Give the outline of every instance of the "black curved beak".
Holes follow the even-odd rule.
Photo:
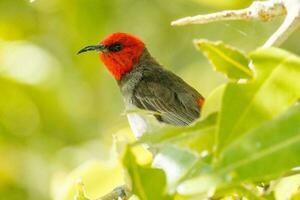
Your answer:
[[[80,50],[77,54],[83,53],[89,51],[100,51],[102,52],[106,50],[106,47],[104,45],[98,44],[100,45],[95,45],[87,46]]]

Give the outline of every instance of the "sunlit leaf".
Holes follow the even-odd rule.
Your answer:
[[[185,181],[178,186],[177,191],[179,194],[189,196],[200,195],[209,192],[209,190],[214,191],[216,188],[221,182],[221,181],[218,177],[213,175],[214,174],[202,174],[202,175],[195,178],[191,178],[191,179]]]
[[[179,182],[186,176],[190,169],[194,166],[198,159],[198,157],[196,154],[186,150],[182,149],[179,148],[173,145],[167,144],[159,148],[159,150],[157,153],[153,162],[153,166],[163,169],[166,174],[168,185],[168,189],[172,191],[174,191],[178,183]]]
[[[249,79],[253,77],[253,73],[249,67],[249,59],[241,52],[240,51],[221,42],[209,42],[211,41],[200,39],[202,40],[199,40],[195,41],[196,45],[201,49],[208,58],[212,64],[215,70],[225,74],[228,78],[235,80],[242,79]]]
[[[292,107],[286,112],[277,118],[262,125],[248,132],[225,149],[221,156],[221,161],[217,164],[218,174],[227,177],[228,182],[236,182],[246,180],[255,180],[257,181],[268,180],[284,173],[291,169],[300,165],[300,110],[300,104]]]
[[[140,200],[150,200],[155,199],[168,200],[172,198],[167,194],[167,188],[166,177],[164,173],[161,169],[153,168],[149,166],[142,166],[137,163],[135,156],[132,152],[129,146],[126,151],[123,159],[123,163],[127,170],[129,176],[131,180],[133,194],[137,195]]]
[[[182,147],[188,147],[188,148],[199,152],[203,150],[211,150],[214,142],[215,131],[215,127],[217,119],[217,113],[213,113],[204,119],[202,119],[189,126],[185,127],[177,127],[167,126],[159,129],[155,132],[145,134],[138,140],[137,144],[146,143],[152,145],[160,144],[165,143],[169,143],[176,144]]]
[[[155,133],[149,133],[145,134],[138,140],[137,144],[145,143],[154,144],[155,144],[171,140],[178,137],[182,137],[184,135],[189,132],[198,131],[203,128],[206,128],[214,125],[216,121],[217,113],[215,113],[203,120],[200,120],[191,125],[192,126],[183,127],[165,126],[164,128],[160,129]]]
[[[267,49],[261,49],[254,52],[250,55],[256,70],[256,78],[252,82],[244,84],[229,83],[224,91],[218,128],[218,140],[219,150],[221,149],[227,144],[241,135],[248,130],[272,118],[280,113],[296,102],[300,95],[300,58],[286,51],[274,48]]]
[[[221,155],[221,160],[217,160],[215,163],[215,168],[213,172],[210,172],[183,182],[178,189],[179,191],[185,194],[195,194],[205,192],[212,188],[223,187],[227,185],[232,185],[237,184],[243,181],[266,181],[284,174],[294,167],[300,166],[300,134],[300,104],[297,105],[292,107],[286,112],[277,118],[267,122],[256,128],[248,132],[225,149]]]
[[[297,189],[299,190],[295,193],[293,195],[291,199],[294,200],[299,200],[300,198],[300,189]]]
[[[201,112],[201,116],[202,118],[206,118],[209,115],[215,112],[221,111],[220,110],[221,107],[223,94],[226,86],[224,83],[216,88],[210,93],[208,97],[206,97],[205,103],[203,107]]]
[[[74,196],[74,200],[89,200],[91,199],[87,197],[86,191],[84,187],[84,185],[82,181],[79,181],[77,184],[77,193],[75,197]]]
[[[295,194],[300,187],[300,174],[296,174],[296,175],[285,177],[281,179],[276,183],[274,191],[276,199],[291,199],[293,195],[294,194]]]
[[[230,197],[234,198],[234,196],[237,196],[245,198],[251,200],[268,200],[266,199],[262,199],[255,191],[256,188],[255,185],[253,189],[251,186],[250,188],[248,184],[247,187],[236,185],[237,186],[221,188],[217,190],[214,194],[213,198],[216,199],[223,199],[226,195],[226,197]]]
[[[97,198],[104,195],[114,189],[114,188],[124,184],[124,178],[122,173],[122,169],[120,165],[116,163],[96,161],[88,161],[80,166],[74,170],[66,177],[61,180],[57,180],[54,190],[53,199],[58,200],[73,200],[76,194],[81,198],[86,197],[85,190],[89,191],[88,192],[88,196],[92,199]],[[78,181],[78,179],[81,179],[85,186],[84,189],[82,183],[76,184]]]

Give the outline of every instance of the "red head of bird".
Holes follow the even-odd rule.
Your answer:
[[[138,38],[130,34],[124,33],[113,33],[101,41],[99,45],[88,46],[77,52],[80,53],[88,51],[95,50],[99,52],[99,56],[101,60],[115,78],[115,79],[120,80],[124,74],[130,71],[133,67],[139,60],[144,50],[145,46],[143,42]]]

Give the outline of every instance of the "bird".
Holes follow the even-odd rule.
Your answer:
[[[126,110],[139,109],[151,112],[153,117],[157,122],[167,124],[173,126],[188,126],[200,117],[201,110],[205,100],[203,96],[195,89],[178,76],[164,67],[152,57],[143,41],[136,36],[129,33],[116,32],[109,35],[96,45],[87,46],[81,49],[78,54],[90,51],[94,51],[98,52],[101,61],[116,80],[122,94],[124,101]],[[149,130],[149,121],[145,115],[135,112],[127,114],[129,124],[135,136],[139,138]]]

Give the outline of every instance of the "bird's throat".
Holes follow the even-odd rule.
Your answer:
[[[100,58],[106,67],[116,80],[121,80],[122,76],[128,72],[132,70],[134,63],[123,57],[117,56],[113,56],[109,54],[100,54]]]
[[[139,63],[141,58],[144,51],[144,47],[141,46],[140,48],[137,48],[133,50],[131,49],[126,50],[116,53],[103,53],[99,54],[100,58],[110,72],[115,78],[117,80],[121,80],[123,76],[124,75],[132,70],[135,65]]]

